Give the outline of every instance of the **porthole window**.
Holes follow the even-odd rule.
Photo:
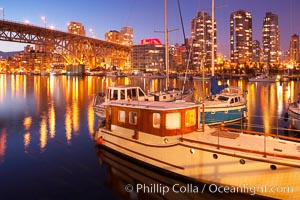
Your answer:
[[[243,165],[245,164],[245,160],[244,159],[240,159],[240,164],[244,164]]]
[[[270,169],[272,170],[276,170],[277,169],[276,165],[270,165]]]

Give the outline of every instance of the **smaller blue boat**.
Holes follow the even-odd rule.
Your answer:
[[[204,108],[204,117],[202,112],[200,114],[200,118],[203,123],[210,125],[215,125],[223,123],[227,123],[235,121],[247,117],[247,102],[245,98],[242,90],[240,87],[224,85],[217,85],[216,77],[212,77],[211,82],[211,89],[212,97],[208,99],[203,102]]]

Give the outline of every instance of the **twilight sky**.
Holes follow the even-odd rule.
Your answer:
[[[73,21],[80,22],[85,26],[87,37],[92,35],[89,29],[93,29],[96,38],[104,40],[105,32],[112,30],[120,31],[121,27],[125,26],[129,26],[133,27],[134,33],[134,44],[139,44],[141,39],[146,38],[159,38],[164,44],[164,35],[162,32],[164,29],[164,0],[63,0],[0,0],[0,7],[4,9],[4,19],[20,22],[24,22],[28,20],[30,24],[43,26],[42,16],[46,17],[46,26],[55,26],[55,29],[66,31],[68,22]],[[230,14],[238,9],[242,9],[248,11],[252,14],[253,22],[253,40],[257,40],[261,41],[262,35],[262,24],[266,12],[271,12],[279,16],[279,26],[281,34],[281,47],[284,52],[288,49],[290,38],[294,33],[300,35],[300,0],[215,0],[215,16],[217,23],[217,36],[218,52],[229,56],[229,28]],[[204,11],[211,14],[211,0],[180,0],[186,36],[190,36],[190,24],[192,19],[196,16],[198,11]],[[169,30],[179,29],[169,33],[169,44],[183,43],[183,36],[178,8],[178,0],[168,0],[168,20]],[[0,42],[0,51],[4,51],[23,50],[24,44],[9,42]],[[0,9],[0,18],[3,13]]]

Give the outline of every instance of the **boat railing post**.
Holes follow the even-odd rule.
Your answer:
[[[276,137],[279,138],[279,118],[277,116],[277,130]]]
[[[244,111],[242,109],[241,112],[242,110],[241,115],[241,127],[240,125],[241,129],[241,133],[243,133],[243,122],[244,118],[243,114],[244,116]]]
[[[112,116],[112,110],[111,106],[108,106],[106,113],[107,111],[106,115],[107,115],[106,123],[106,127],[110,132],[111,130],[111,125],[112,121],[111,123],[112,118],[111,114]]]
[[[205,115],[204,110],[205,112],[204,106],[204,102],[202,105],[202,129],[204,133],[205,129]]]
[[[218,140],[217,149],[221,148],[220,147],[220,143],[219,145],[220,139],[220,132],[223,131],[224,127],[224,123],[221,123],[220,128],[218,132],[218,137],[217,138]]]
[[[266,152],[267,154],[266,149],[266,131],[264,134],[264,157],[267,157],[267,155]]]

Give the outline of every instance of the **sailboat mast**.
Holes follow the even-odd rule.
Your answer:
[[[212,76],[214,76],[214,66],[215,62],[214,64],[215,56],[215,39],[214,41],[215,33],[215,9],[214,0],[212,0],[212,35],[211,33],[212,39],[212,52],[211,56],[212,54],[211,60],[212,58]]]
[[[168,89],[169,85],[169,54],[168,45],[169,47],[168,40],[168,27],[167,10],[167,0],[164,0],[164,24],[165,28],[164,32],[165,36],[165,61],[166,77],[166,89]]]

